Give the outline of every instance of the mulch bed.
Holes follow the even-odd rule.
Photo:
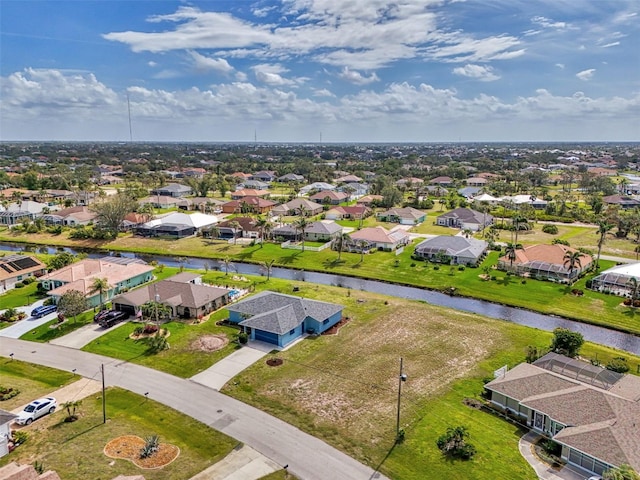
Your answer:
[[[338,323],[333,326],[322,333],[322,335],[337,335],[341,327],[342,327],[352,320],[351,319],[347,317],[343,317]]]
[[[125,435],[116,438],[107,443],[104,449],[104,454],[111,458],[122,459],[130,461],[140,468],[147,469],[156,469],[164,467],[174,461],[180,455],[180,449],[174,445],[161,443],[157,452],[149,457],[143,459],[139,458],[140,452],[145,444],[145,440],[135,435]]]
[[[266,363],[269,366],[278,366],[283,364],[283,359],[279,358],[271,358],[267,360]]]

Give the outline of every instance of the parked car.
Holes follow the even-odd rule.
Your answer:
[[[110,310],[106,309],[104,310],[102,310],[95,315],[94,318],[94,322],[99,323],[102,318],[103,318],[112,312],[114,310]]]
[[[44,305],[37,307],[31,311],[31,316],[34,318],[39,318],[44,316],[57,310],[57,305],[53,304],[54,305]]]
[[[52,397],[48,397],[44,398],[41,398],[30,403],[19,413],[15,421],[21,425],[28,425],[39,418],[47,414],[53,413],[55,411],[57,404],[56,399]]]
[[[104,328],[108,328],[123,320],[127,319],[129,316],[129,314],[125,312],[116,310],[111,310],[100,319],[98,322],[100,326]]]

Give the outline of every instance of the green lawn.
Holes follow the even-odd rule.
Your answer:
[[[39,295],[37,289],[37,282],[34,282],[21,288],[15,288],[5,293],[0,296],[0,310],[28,305],[41,298],[43,298],[47,295]]]
[[[148,480],[186,480],[222,459],[237,445],[236,441],[189,417],[156,402],[117,388],[109,388],[106,399],[108,422],[102,423],[102,401],[99,395],[86,398],[80,408],[81,419],[72,423],[64,423],[65,412],[59,411],[38,421],[36,425],[24,429],[29,435],[27,442],[19,447],[11,454],[0,459],[0,467],[12,461],[23,463],[41,462],[45,468],[55,470],[62,479],[78,479],[107,480],[119,475],[143,475]],[[159,435],[160,442],[173,444],[180,448],[180,454],[174,462],[162,468],[151,470],[142,470],[129,461],[121,459],[115,460],[108,457],[103,453],[104,446],[110,441],[122,435],[137,435],[144,438],[154,434]]]
[[[5,387],[18,389],[20,393],[14,397],[5,401],[0,402],[0,408],[8,411],[30,402],[34,399],[48,394],[52,391],[79,379],[80,377],[74,374],[25,362],[3,358],[0,358],[0,385]]]

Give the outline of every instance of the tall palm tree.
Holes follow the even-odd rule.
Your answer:
[[[356,242],[356,246],[360,249],[361,256],[360,263],[362,263],[364,259],[364,251],[365,249],[369,244],[368,240],[361,239]]]
[[[300,234],[302,242],[302,251],[304,252],[305,245],[304,242],[305,233],[310,224],[306,217],[302,216],[302,217],[295,221],[293,225],[296,230],[296,231],[300,232]]]
[[[270,229],[271,225],[271,223],[268,218],[260,217],[256,222],[256,226],[258,227],[260,234],[260,245],[262,249],[263,245],[263,244],[265,236],[265,232]]]
[[[599,234],[598,245],[597,257],[596,262],[596,269],[599,269],[599,262],[601,254],[601,250],[606,238],[606,234],[613,228],[613,225],[608,223],[605,221],[599,221],[598,224],[598,228],[597,233]]]
[[[563,264],[566,268],[568,265],[569,275],[569,279],[571,279],[573,271],[577,269],[582,267],[581,261],[582,253],[578,251],[571,251],[567,250],[563,258]]]
[[[225,271],[225,276],[228,275],[229,270],[234,268],[234,265],[229,257],[227,255],[222,261]]]
[[[111,286],[106,278],[95,278],[92,283],[90,293],[94,293],[98,292],[100,296],[100,309],[102,310],[104,306],[103,296],[105,292],[108,292]]]
[[[152,204],[150,203],[144,203],[139,206],[137,212],[144,217],[145,222],[148,222],[154,218],[155,210]]]
[[[267,281],[269,281],[273,268],[274,262],[275,264],[275,259],[270,259],[272,260],[267,260],[262,262],[261,267],[265,272],[267,275]]]
[[[234,220],[229,223],[229,228],[230,226],[233,230],[233,240],[235,246],[237,242],[237,234],[240,229],[241,226],[240,226],[239,222],[238,222]]]
[[[523,248],[521,244],[513,243],[510,242],[506,244],[505,249],[505,256],[509,259],[510,263],[510,268],[513,269],[513,263],[517,258],[517,250],[521,249]]]
[[[338,253],[338,262],[341,258],[341,254],[345,246],[351,242],[351,236],[347,233],[343,232],[333,238],[333,247]]]
[[[632,305],[634,304],[638,296],[638,295],[640,288],[640,282],[634,277],[630,277],[626,284],[631,290],[631,295]]]

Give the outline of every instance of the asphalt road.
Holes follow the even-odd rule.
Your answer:
[[[9,338],[0,338],[0,355],[6,357],[13,353],[13,358],[68,371],[75,369],[76,373],[85,377],[100,379],[100,365],[104,363],[106,386],[117,386],[142,395],[148,392],[148,397],[188,415],[248,445],[280,465],[288,465],[291,473],[303,480],[323,480],[337,478],[344,480],[387,479],[380,474],[320,440],[286,423],[257,409],[200,384],[141,366],[57,345],[35,343]]]

